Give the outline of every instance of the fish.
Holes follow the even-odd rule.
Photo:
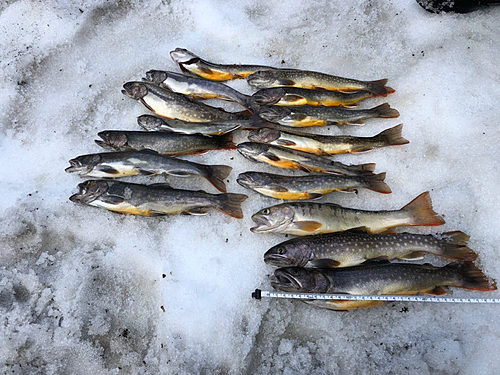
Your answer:
[[[346,165],[340,162],[332,161],[328,158],[290,149],[284,147],[254,142],[246,142],[238,144],[237,149],[242,155],[252,161],[266,163],[279,168],[290,169],[297,169],[308,173],[312,172],[331,173],[351,175],[372,175],[375,168],[375,164],[371,163],[359,165]]]
[[[70,166],[64,170],[69,173],[76,173],[82,177],[105,178],[116,178],[139,175],[147,175],[166,174],[181,177],[185,177],[193,175],[199,175],[205,178],[216,188],[220,191],[226,192],[226,187],[224,181],[232,170],[232,167],[224,165],[206,165],[179,159],[169,156],[162,155],[150,150],[145,150],[141,151],[127,151],[81,155],[69,161]]]
[[[272,247],[264,255],[264,260],[266,264],[276,267],[313,267],[326,268],[351,267],[373,259],[385,259],[390,260],[394,259],[417,260],[422,258],[428,253],[452,259],[464,261],[474,261],[478,255],[466,245],[470,237],[461,231],[447,232],[440,235],[403,233],[389,233],[367,234],[351,231],[339,233],[333,233],[293,238]]]
[[[448,286],[483,291],[491,291],[497,289],[495,280],[490,281],[479,268],[475,266],[473,262],[466,261],[462,262],[451,263],[443,267],[436,267],[429,264],[407,264],[389,263],[362,265],[344,268],[308,269],[297,267],[286,267],[275,270],[274,275],[277,281],[272,283],[273,287],[279,291],[299,293],[320,293],[360,295],[410,295],[420,293],[435,295],[442,295],[447,294],[443,286]],[[384,301],[372,301],[308,300],[304,301],[316,306],[335,310],[350,310],[360,308],[367,308],[382,305]]]
[[[176,73],[156,70],[151,70],[146,73],[147,80],[170,89],[171,91],[184,94],[200,100],[209,99],[219,99],[237,103],[248,109],[252,109],[251,96],[243,94],[232,88],[219,82],[209,80],[202,78],[195,78]]]
[[[208,152],[210,150],[226,150],[235,149],[236,145],[232,141],[232,133],[211,137],[198,134],[190,134],[159,132],[121,131],[106,130],[97,134],[102,140],[95,140],[96,144],[108,150],[115,151],[129,151],[134,150],[138,151],[148,149],[156,152],[162,155],[171,155],[200,154]]]
[[[275,88],[265,88],[260,90],[253,94],[251,98],[255,106],[268,106],[272,105],[283,106],[300,106],[304,105],[321,106],[339,106],[350,107],[357,106],[359,101],[369,98],[376,97],[377,95],[368,91],[347,92],[307,89],[295,87],[277,87]]]
[[[141,81],[143,82],[128,82],[123,85],[122,93],[128,97],[139,101],[147,108],[159,116],[178,120],[196,122],[208,122],[234,120],[242,119],[248,111],[244,111],[239,113],[233,113],[227,112],[221,109],[212,107],[194,100],[188,96],[178,93],[172,91],[149,82]]]
[[[362,230],[371,233],[380,233],[399,226],[437,226],[445,223],[444,219],[433,211],[429,192],[425,192],[399,210],[368,211],[343,207],[339,205],[330,203],[296,202],[284,203],[262,209],[251,217],[257,225],[250,230],[256,233],[273,233],[290,234],[300,236],[338,232],[353,229]]]
[[[88,180],[78,185],[79,193],[72,195],[69,199],[74,202],[107,209],[114,212],[131,214],[143,216],[157,216],[178,214],[195,215],[204,215],[208,213],[208,208],[214,208],[232,217],[239,219],[243,218],[241,203],[248,198],[246,195],[229,193],[215,194],[210,194],[201,190],[195,191],[175,189],[164,183],[145,185],[109,180]]]
[[[165,118],[161,118],[150,115],[140,115],[137,120],[138,124],[146,131],[155,131],[172,132],[188,134],[217,135],[222,135],[233,131],[239,128],[244,124],[249,123],[249,119],[241,120],[231,120],[216,122],[190,122]]]
[[[391,189],[384,181],[386,174],[383,173],[375,175],[359,176],[350,176],[330,174],[324,175],[290,176],[285,176],[260,172],[243,172],[237,178],[237,182],[242,186],[253,190],[263,195],[285,200],[300,200],[317,199],[326,194],[337,191],[357,192],[357,188],[364,188],[386,194],[391,193]]]
[[[194,54],[186,49],[177,48],[169,53],[174,62],[178,64],[182,72],[188,73],[215,81],[225,81],[235,79],[245,78],[249,75],[259,71],[263,71],[274,68],[268,66],[258,65],[247,65],[229,64],[231,65],[215,64],[207,61]]]
[[[364,81],[334,76],[319,72],[293,69],[268,69],[256,72],[246,77],[248,84],[253,87],[258,89],[278,87],[296,87],[308,89],[319,89],[348,92],[357,91],[368,91],[373,93],[378,96],[386,96],[396,91],[386,85],[388,80],[384,79],[373,81]]]
[[[358,137],[346,135],[333,136],[302,133],[266,127],[258,128],[251,131],[248,136],[248,141],[266,143],[323,156],[350,153],[357,153],[369,151],[377,148],[407,144],[410,142],[402,136],[403,123],[388,129],[372,137]]]
[[[399,112],[391,107],[387,102],[376,107],[369,109],[357,110],[338,107],[300,106],[272,106],[262,107],[257,114],[264,120],[285,126],[296,127],[325,126],[334,125],[340,126],[345,125],[363,125],[365,119],[374,118],[394,118],[399,117]]]

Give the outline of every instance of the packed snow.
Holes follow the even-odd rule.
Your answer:
[[[336,159],[351,164],[376,162],[376,172],[387,172],[386,181],[394,193],[386,195],[364,190],[356,194],[333,193],[319,200],[362,209],[399,209],[424,191],[430,191],[434,209],[447,220],[443,227],[407,229],[417,234],[460,230],[471,236],[469,246],[479,254],[477,263],[488,276],[500,281],[498,230],[500,222],[499,122],[500,75],[497,62],[500,52],[499,7],[463,15],[426,13],[414,0],[354,0],[346,2],[145,0],[107,1],[8,0],[0,4],[0,170],[2,176],[0,186],[0,373],[5,374],[150,374],[496,374],[500,365],[500,339],[499,306],[398,303],[346,313],[319,309],[299,301],[271,299],[251,300],[254,288],[269,290],[273,269],[263,262],[263,252],[286,238],[279,235],[251,233],[252,213],[281,201],[262,196],[235,183],[238,173],[253,170],[281,173],[277,169],[247,160],[233,150],[189,156],[184,159],[210,164],[227,164],[234,168],[227,181],[228,191],[250,196],[242,205],[245,217],[240,221],[213,210],[206,216],[143,217],[118,214],[68,201],[83,178],[64,172],[70,158],[103,150],[93,142],[101,130],[140,130],[135,119],[149,110],[121,93],[123,83],[141,79],[149,69],[179,71],[168,53],[180,46],[213,63],[246,63],[313,70],[362,80],[389,79],[388,85],[397,91],[386,98],[366,99],[360,107],[367,108],[386,102],[402,114],[398,119],[369,119],[364,126],[327,127],[313,130],[318,133],[369,136],[401,123],[409,145],[380,149],[362,154],[341,156]],[[177,188],[218,192],[203,178],[135,177],[125,181],[145,183],[167,181]],[[500,297],[498,292],[481,292],[449,288],[449,295],[456,297]],[[247,94],[253,92],[243,79],[229,84]],[[208,103],[237,111],[241,107],[212,100]],[[246,141],[246,131],[235,133],[235,142]],[[425,260],[441,266],[445,261],[430,256]]]

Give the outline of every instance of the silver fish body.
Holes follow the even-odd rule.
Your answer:
[[[444,233],[440,236],[406,233],[390,233],[368,234],[352,232],[334,233],[311,236],[304,236],[291,239],[274,246],[265,253],[264,260],[267,264],[276,267],[294,267],[292,266],[330,268],[355,266],[371,259],[398,259],[415,260],[420,259],[428,253],[453,259],[471,261],[477,259],[477,254],[467,246],[468,236],[461,231]]]
[[[325,126],[334,125],[360,125],[365,124],[363,120],[371,118],[394,118],[399,116],[399,112],[391,107],[386,103],[373,108],[359,110],[340,107],[301,106],[272,106],[264,107],[259,110],[258,115],[265,120],[285,126],[296,127]]]
[[[433,211],[429,193],[425,191],[411,202],[399,210],[389,211],[370,211],[347,208],[332,203],[297,202],[285,203],[265,208],[253,215],[252,219],[257,225],[250,230],[257,233],[272,233],[291,234],[300,236],[338,232],[356,228],[372,233],[379,233],[398,226],[435,226],[445,224],[444,220]]]
[[[230,133],[220,136],[209,137],[197,134],[190,134],[159,132],[121,131],[103,131],[97,134],[103,139],[94,141],[103,148],[114,151],[129,151],[134,150],[138,151],[148,149],[163,155],[173,155],[196,154],[204,153],[210,150],[233,149],[237,146],[232,141],[232,134]]]
[[[177,48],[169,53],[174,62],[178,64],[180,68],[183,72],[188,73],[211,80],[218,81],[225,81],[234,79],[245,78],[249,75],[259,71],[273,69],[272,67],[257,65],[221,64],[214,64],[203,59],[186,49]]]
[[[279,168],[290,169],[298,169],[308,173],[312,172],[331,173],[351,175],[372,175],[376,164],[371,163],[360,165],[346,165],[339,162],[332,161],[328,158],[315,155],[304,152],[286,148],[284,147],[254,142],[245,142],[238,144],[237,149],[242,155],[250,160],[269,164]]]
[[[238,184],[258,192],[264,195],[279,199],[290,200],[299,200],[316,199],[332,192],[339,191],[357,192],[357,189],[364,188],[386,194],[391,192],[390,188],[384,183],[385,172],[377,175],[357,176],[351,176],[331,174],[312,175],[302,176],[285,176],[260,172],[244,172],[239,175],[237,179]]]
[[[293,267],[281,268],[275,271],[276,282],[271,283],[273,287],[281,291],[304,293],[338,293],[356,295],[409,295],[419,293],[439,295],[447,294],[442,286],[450,286],[485,291],[496,290],[496,283],[490,280],[471,262],[462,262],[460,263],[453,263],[443,267],[435,267],[429,264],[402,264],[394,263],[374,264],[343,268],[311,269]],[[384,302],[376,301],[331,301],[309,300],[308,303],[333,310],[347,310],[380,306]]]
[[[251,108],[251,96],[245,95],[234,89],[219,82],[209,80],[201,78],[195,78],[176,73],[164,71],[152,70],[146,73],[147,79],[155,84],[163,86],[175,92],[190,96],[196,99],[218,99],[235,102],[249,109]]]
[[[153,216],[179,214],[204,215],[208,213],[208,208],[214,208],[230,216],[241,219],[243,215],[240,205],[247,197],[246,195],[229,193],[221,194],[210,194],[203,191],[194,191],[175,189],[166,184],[143,185],[107,180],[88,180],[78,185],[80,192],[69,197],[71,201],[102,208],[115,212],[133,214],[143,216]]]
[[[223,165],[206,165],[192,162],[168,156],[161,155],[148,149],[147,151],[130,151],[103,153],[83,155],[69,161],[70,165],[65,171],[69,173],[76,173],[83,177],[104,178],[117,178],[138,175],[147,175],[166,174],[181,177],[196,175],[200,175],[206,179],[220,191],[226,192],[224,180],[230,173],[233,168]]]
[[[372,81],[364,81],[334,76],[319,72],[291,69],[266,69],[247,76],[247,82],[252,86],[259,89],[265,88],[282,87],[297,87],[309,89],[320,89],[351,92],[352,91],[368,91],[373,93],[378,96],[386,96],[396,90],[386,86],[387,79]]]
[[[237,120],[242,118],[242,114],[230,113],[220,109],[212,107],[194,100],[185,95],[177,93],[161,87],[149,82],[141,81],[143,82],[128,82],[123,85],[124,89],[122,93],[131,98],[139,101],[150,110],[159,116],[177,120],[196,122],[209,122],[218,121]]]
[[[190,122],[165,118],[161,118],[150,115],[140,115],[137,120],[140,126],[147,131],[155,131],[174,132],[188,134],[217,135],[222,135],[233,131],[239,128],[244,124],[248,124],[250,120],[246,119],[238,120],[231,120],[216,122]]]
[[[409,144],[408,140],[402,137],[402,123],[392,128],[387,129],[372,137],[337,136],[333,136],[310,134],[264,127],[253,130],[248,134],[248,139],[253,142],[261,142],[311,153],[318,155],[331,155],[347,153],[356,153],[368,151],[377,148],[398,145]]]

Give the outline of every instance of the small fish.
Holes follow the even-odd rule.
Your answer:
[[[269,69],[273,69],[272,67],[257,65],[243,65],[233,64],[229,65],[215,64],[202,59],[188,50],[180,48],[177,48],[169,53],[174,62],[178,64],[181,70],[186,73],[190,73],[214,81],[225,81],[234,79],[245,78],[249,75],[259,71],[263,71]]]
[[[108,150],[115,151],[130,151],[134,150],[138,151],[146,149],[154,151],[162,155],[170,155],[199,154],[214,150],[233,149],[237,147],[232,141],[232,132],[221,136],[215,136],[211,137],[197,134],[190,134],[159,132],[121,131],[109,131],[98,132],[98,136],[104,139],[95,141],[98,145]]]
[[[337,91],[307,89],[292,87],[278,87],[276,88],[268,88],[262,89],[252,95],[252,101],[259,106],[268,106],[272,105],[285,106],[300,106],[304,105],[321,106],[341,106],[348,107],[357,106],[358,101],[378,96],[371,92],[367,91],[349,92],[349,93]]]
[[[372,233],[380,233],[399,226],[435,226],[445,224],[444,220],[433,211],[430,197],[428,192],[424,192],[408,204],[399,210],[389,211],[370,211],[347,208],[330,203],[297,202],[285,203],[262,209],[251,217],[257,225],[250,230],[256,233],[272,233],[291,234],[300,236],[338,232],[353,229],[357,229]]]
[[[442,286],[449,286],[482,291],[489,291],[496,290],[496,281],[490,281],[472,262],[462,262],[449,264],[443,267],[436,267],[429,264],[405,264],[391,263],[364,265],[346,268],[308,269],[294,267],[277,269],[274,273],[277,281],[271,283],[274,288],[281,291],[300,293],[321,293],[361,295],[410,295],[418,293],[437,295],[443,295],[447,293]],[[367,301],[310,300],[304,301],[317,306],[334,310],[347,310],[372,307],[382,305],[383,301]]]
[[[298,87],[308,89],[319,89],[348,92],[357,91],[368,91],[373,93],[378,96],[385,96],[396,91],[386,85],[387,79],[372,81],[362,81],[334,76],[318,72],[289,69],[268,69],[256,72],[247,77],[247,82],[256,89],[279,87]]]
[[[334,125],[360,125],[364,124],[364,119],[375,118],[394,118],[399,116],[399,112],[391,107],[386,103],[370,109],[358,110],[348,109],[340,107],[297,106],[272,106],[264,107],[259,110],[258,114],[262,119],[285,126],[296,127],[323,126]]]
[[[383,193],[391,193],[391,189],[384,181],[385,177],[385,173],[375,175],[359,176],[349,176],[329,174],[325,175],[289,176],[283,176],[274,174],[258,172],[244,172],[238,176],[237,181],[240,185],[258,192],[264,195],[279,199],[290,200],[299,200],[316,199],[321,197],[326,194],[336,191],[340,191],[357,192],[357,188],[364,188]]]
[[[217,194],[210,194],[201,190],[197,191],[174,189],[167,184],[159,184],[145,185],[106,180],[88,180],[78,185],[79,193],[72,195],[69,199],[74,202],[107,209],[114,212],[132,214],[144,216],[153,216],[177,214],[204,215],[208,213],[208,208],[214,208],[228,215],[240,219],[244,217],[240,206],[243,201],[247,199],[246,195],[229,193]]]
[[[354,232],[332,233],[313,236],[298,237],[281,243],[268,250],[264,256],[265,263],[275,267],[308,267],[331,268],[355,266],[371,259],[398,259],[415,260],[423,258],[427,252],[440,256],[463,261],[474,261],[478,255],[466,245],[470,237],[461,231],[443,233],[439,236],[407,233],[365,234]]]
[[[230,120],[218,122],[189,122],[178,120],[174,120],[166,118],[160,118],[150,115],[140,115],[137,120],[139,125],[147,131],[155,131],[174,132],[188,134],[217,135],[222,135],[236,130],[244,124],[249,123],[250,120]]]
[[[71,166],[64,170],[69,173],[76,173],[83,177],[106,178],[115,178],[138,175],[147,175],[166,174],[181,177],[186,177],[192,175],[199,175],[205,178],[215,187],[220,191],[226,192],[226,187],[224,181],[232,170],[232,167],[223,165],[205,165],[162,155],[150,150],[142,151],[129,151],[102,153],[83,155],[69,161]]]
[[[123,85],[124,89],[122,93],[131,98],[139,101],[150,110],[159,116],[178,120],[196,122],[211,122],[218,121],[237,120],[243,118],[243,113],[230,113],[220,109],[212,107],[194,100],[185,95],[173,92],[149,82],[128,82]]]
[[[372,175],[375,168],[375,163],[359,165],[346,165],[339,162],[332,161],[328,158],[290,149],[283,147],[254,142],[245,142],[238,144],[237,149],[242,155],[250,160],[269,164],[279,168],[290,169],[298,169],[308,173],[312,172],[331,173],[351,175]]]
[[[219,99],[238,103],[246,108],[251,109],[251,96],[245,95],[232,88],[221,83],[201,78],[195,78],[176,73],[156,70],[151,70],[146,73],[147,79],[155,84],[164,86],[172,91],[193,97],[195,99]]]
[[[248,139],[253,142],[261,142],[315,154],[321,156],[349,153],[356,153],[363,152],[383,147],[408,144],[408,140],[402,137],[402,131],[403,125],[401,124],[391,128],[387,129],[372,137],[336,136],[330,136],[302,133],[265,127],[256,129],[249,133]]]

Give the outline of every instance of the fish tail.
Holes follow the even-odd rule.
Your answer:
[[[433,211],[432,204],[430,197],[429,192],[424,192],[400,210],[410,213],[409,214],[412,218],[412,222],[407,225],[414,226],[436,226],[444,224],[445,222],[437,213]]]
[[[215,208],[228,215],[232,217],[240,219],[243,218],[243,213],[241,207],[241,203],[249,197],[247,195],[241,194],[225,193],[227,194],[220,194],[217,206]]]
[[[224,180],[230,173],[232,171],[232,167],[224,165],[208,165],[205,170],[204,177],[216,188],[221,192],[226,193],[226,188]]]
[[[484,291],[496,290],[497,289],[495,281],[488,278],[484,274],[473,262],[465,261],[466,262],[453,263],[449,264],[443,268],[450,271],[454,274],[458,276],[457,284],[453,286],[469,289]]]
[[[236,149],[236,145],[233,141],[233,137],[232,133],[228,133],[220,136],[217,136],[218,144],[218,149],[226,149],[230,150],[232,149]]]
[[[392,191],[388,185],[384,182],[386,175],[385,171],[384,173],[377,174],[372,176],[366,176],[364,179],[366,184],[365,188],[374,191],[381,193],[388,194],[392,192]]]
[[[388,96],[386,95],[396,92],[393,88],[385,86],[388,80],[389,79],[384,79],[380,80],[374,81],[369,82],[369,84],[367,90],[377,95],[378,96]]]
[[[448,232],[442,235],[446,237],[444,240],[446,241],[443,247],[442,251],[439,255],[450,258],[468,261],[472,261],[478,258],[478,254],[471,249],[467,246],[467,241],[469,240],[470,236],[460,231],[456,231],[452,232]]]
[[[390,107],[389,103],[385,103],[371,109],[376,113],[376,114],[378,118],[395,118],[400,116],[398,115],[400,115],[398,111]]]
[[[410,143],[409,141],[402,136],[402,132],[403,124],[400,124],[396,126],[385,130],[378,134],[373,138],[375,138],[386,146],[401,145]]]

